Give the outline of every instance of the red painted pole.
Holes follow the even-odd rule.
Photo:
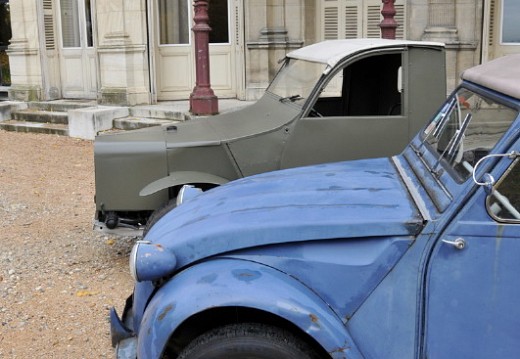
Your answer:
[[[194,0],[194,12],[195,10],[194,20],[195,24],[192,29],[194,34],[195,48],[196,74],[196,84],[193,91],[190,96],[190,112],[197,115],[212,115],[218,113],[218,99],[211,88],[210,81],[209,46],[209,33],[211,29],[209,25],[208,9],[209,5],[209,0]]]
[[[394,4],[396,0],[382,0],[383,6],[381,13],[384,18],[380,24],[381,31],[381,35],[383,39],[395,39],[396,33],[396,29],[398,25],[394,18],[396,12]]]

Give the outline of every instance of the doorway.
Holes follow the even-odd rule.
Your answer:
[[[153,38],[153,53],[155,68],[155,79],[157,100],[170,100],[187,99],[193,90],[195,83],[195,71],[194,42],[192,30],[193,24],[193,0],[152,0],[153,19],[150,31]],[[237,39],[235,23],[239,9],[238,0],[213,0],[209,2],[210,39],[209,51],[210,55],[210,77],[211,87],[217,96],[230,98],[237,97],[237,74],[244,67],[235,54],[236,42],[231,39]]]
[[[62,94],[64,98],[70,98],[95,99],[97,94],[97,65],[93,31],[93,0],[59,0],[60,48],[60,61],[62,89]]]

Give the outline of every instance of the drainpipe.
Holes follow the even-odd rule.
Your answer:
[[[195,24],[192,29],[194,33],[196,70],[196,84],[194,89],[190,96],[190,113],[197,115],[213,115],[218,113],[218,98],[215,96],[210,84],[209,43],[209,33],[211,29],[208,23],[209,18],[208,13],[209,0],[194,0],[194,8],[195,12],[194,19]]]
[[[396,29],[398,25],[394,18],[396,11],[394,6],[395,0],[382,0],[383,6],[381,12],[383,19],[380,24],[381,32],[381,37],[384,39],[395,39],[396,33]]]

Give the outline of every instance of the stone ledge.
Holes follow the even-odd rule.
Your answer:
[[[11,120],[11,113],[18,110],[24,110],[28,108],[28,106],[26,102],[4,101],[6,102],[0,102],[0,122]]]
[[[69,121],[69,136],[83,139],[94,140],[98,132],[108,130],[112,128],[114,119],[129,116],[129,109],[125,107],[109,107],[99,106],[95,107],[72,110],[68,111]]]

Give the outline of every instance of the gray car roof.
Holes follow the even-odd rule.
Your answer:
[[[436,42],[413,41],[405,40],[395,40],[373,38],[369,39],[355,39],[329,40],[313,44],[288,53],[286,57],[327,64],[332,67],[344,58],[359,52],[378,48],[399,47],[427,47],[444,48],[444,44]]]
[[[498,58],[486,63],[471,68],[463,72],[461,79],[479,84],[501,93],[508,95],[517,99],[520,99],[520,54],[515,54]]]

